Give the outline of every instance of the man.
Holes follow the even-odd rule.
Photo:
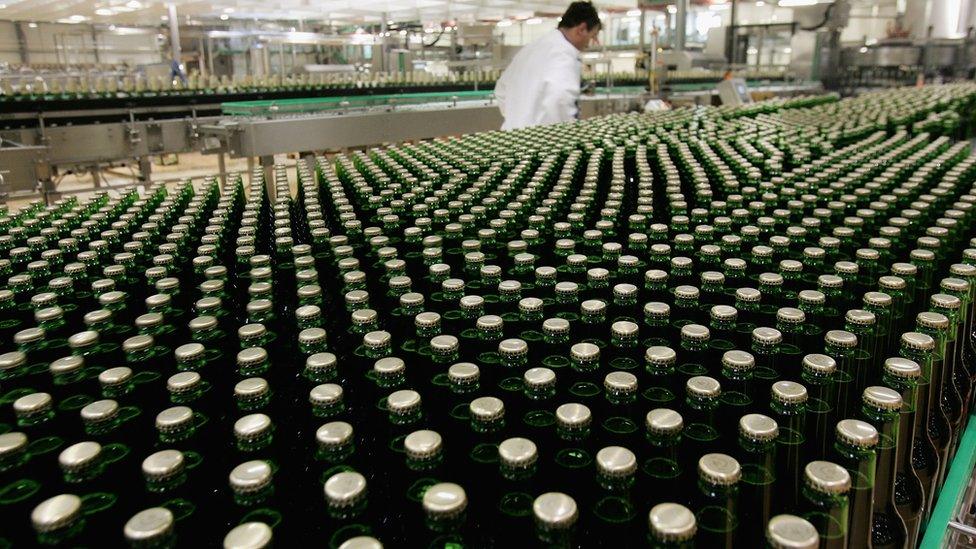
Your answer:
[[[497,82],[494,90],[504,119],[502,130],[572,121],[577,117],[581,75],[579,52],[587,48],[596,37],[601,27],[601,21],[592,3],[579,1],[572,3],[561,18],[557,28],[518,52]]]

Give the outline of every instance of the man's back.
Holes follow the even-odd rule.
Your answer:
[[[580,63],[577,49],[565,38],[560,30],[553,30],[538,40],[524,47],[517,53],[496,84],[495,91],[504,120],[502,129],[509,129],[571,121],[576,117],[578,110],[577,105],[580,89]]]

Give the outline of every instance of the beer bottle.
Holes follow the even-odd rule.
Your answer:
[[[804,485],[802,489],[802,500],[800,516],[815,526],[820,539],[820,547],[827,549],[847,548],[849,510],[848,493],[851,487],[851,478],[848,470],[838,464],[826,461],[811,461],[804,467]]]
[[[898,391],[887,387],[873,386],[865,389],[863,397],[862,414],[865,420],[873,425],[879,434],[879,441],[877,447],[877,465],[872,510],[871,545],[878,547],[894,547],[903,545],[907,534],[895,508],[893,491],[895,472],[895,462],[898,442],[900,411],[903,405],[902,398]]]
[[[699,529],[696,539],[697,543],[710,547],[721,547],[732,548],[741,525],[739,517],[739,495],[742,470],[739,462],[730,456],[719,453],[710,453],[701,456],[698,462],[698,488],[695,499],[696,519]]]
[[[815,549],[821,546],[817,530],[809,521],[794,515],[783,514],[771,518],[765,527],[767,547],[771,549]]]
[[[741,468],[739,526],[736,536],[737,543],[753,546],[760,544],[763,537],[763,528],[772,515],[773,505],[773,487],[776,479],[776,453],[779,428],[775,420],[762,414],[748,414],[740,417],[737,454]]]
[[[695,536],[697,529],[697,522],[694,513],[685,506],[675,503],[660,503],[651,508],[648,517],[649,528],[648,539],[650,546],[656,549],[688,549],[695,546]]]
[[[851,488],[849,492],[848,546],[866,546],[870,543],[871,529],[871,512],[875,486],[877,462],[877,447],[880,433],[870,424],[861,420],[845,419],[837,423],[836,430],[835,454],[838,463],[846,468],[851,478]]]

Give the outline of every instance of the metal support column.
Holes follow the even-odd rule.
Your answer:
[[[226,184],[227,180],[226,161],[226,157],[224,152],[220,152],[217,156],[218,164],[218,168],[219,178],[222,186]]]
[[[685,49],[687,29],[687,18],[688,0],[677,0],[676,3],[677,10],[676,15],[675,40],[674,51],[682,51]]]
[[[729,65],[735,64],[736,58],[737,38],[736,34],[737,26],[737,0],[731,0],[730,19],[730,23],[728,28],[729,38],[727,50],[727,61]]]
[[[175,4],[171,3],[167,5],[168,13],[168,22],[170,34],[171,52],[171,58],[181,64],[182,55],[179,29],[177,9]]]
[[[148,185],[151,181],[151,160],[149,156],[143,156],[138,159],[139,164],[140,176],[140,180]]]

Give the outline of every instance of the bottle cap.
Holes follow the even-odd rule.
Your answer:
[[[138,512],[129,519],[124,526],[124,535],[128,543],[133,546],[151,546],[166,539],[173,534],[175,521],[174,515],[170,510],[163,507],[154,507]]]
[[[472,419],[483,422],[491,422],[500,420],[504,417],[505,409],[503,401],[498,398],[489,396],[485,396],[474,399],[469,405],[470,414]]]
[[[464,490],[459,484],[443,482],[430,486],[424,493],[422,503],[425,512],[429,517],[437,519],[450,519],[461,515],[467,507],[467,498]]]
[[[72,445],[65,449],[59,454],[58,461],[62,470],[66,472],[76,472],[85,470],[97,464],[102,448],[99,443],[92,441],[84,441]],[[0,456],[5,454],[0,448]],[[26,444],[26,436],[24,440]]]
[[[900,394],[896,391],[887,387],[879,386],[870,386],[865,389],[862,396],[863,402],[870,407],[881,410],[892,411],[900,410],[903,404],[903,400]]]
[[[715,321],[727,322],[737,320],[738,310],[734,307],[726,305],[716,305],[710,308],[710,318]]]
[[[677,356],[675,351],[669,347],[663,346],[651,346],[646,349],[645,354],[645,360],[649,365],[664,366],[671,366],[676,362]]]
[[[852,325],[863,326],[873,326],[876,322],[876,316],[869,311],[858,309],[852,309],[847,311],[845,317],[845,321]]]
[[[818,549],[820,542],[819,534],[815,527],[805,519],[793,515],[783,514],[771,518],[767,524],[766,533],[766,541],[772,549]]]
[[[31,519],[34,529],[39,533],[54,532],[68,527],[75,523],[81,517],[82,509],[82,501],[78,496],[71,494],[61,494],[45,500],[34,508],[31,514]]]
[[[779,381],[772,384],[771,391],[772,398],[781,404],[792,404],[805,403],[808,398],[808,394],[807,390],[802,384],[790,381]]]
[[[370,536],[357,536],[347,540],[340,545],[338,549],[383,549],[382,543],[377,539]]]
[[[49,371],[54,375],[60,375],[75,372],[81,370],[84,366],[84,361],[83,357],[75,355],[71,355],[54,360],[54,361],[49,364]]]
[[[177,477],[184,471],[185,459],[181,451],[173,449],[168,449],[153,453],[144,459],[141,466],[144,477],[150,481],[165,481]]]
[[[269,463],[263,460],[252,460],[240,464],[233,469],[229,475],[229,483],[231,488],[236,494],[243,495],[259,492],[269,486],[272,480],[272,469]]]
[[[548,492],[537,497],[533,503],[533,513],[537,526],[546,530],[560,530],[572,528],[576,523],[578,516],[578,508],[574,499],[566,494],[558,492]]]
[[[548,368],[542,367],[536,367],[526,370],[523,376],[523,380],[527,388],[533,390],[544,390],[555,385],[556,381],[556,375],[554,371]]]
[[[443,444],[441,435],[435,431],[431,430],[419,430],[411,433],[404,438],[404,446],[406,454],[410,459],[417,460],[429,460],[437,458],[441,453]]]
[[[843,348],[853,348],[857,346],[857,338],[855,334],[844,330],[829,330],[824,337],[827,344]]]
[[[841,466],[831,462],[825,461],[812,461],[807,464],[804,469],[804,478],[807,485],[812,489],[820,493],[836,495],[845,494],[851,489],[851,478],[849,472]]]
[[[200,387],[202,376],[196,372],[189,371],[185,372],[180,372],[169,377],[166,383],[167,389],[170,393],[177,394],[182,394],[190,392]]]
[[[330,384],[321,384],[314,387],[309,394],[309,401],[313,406],[322,407],[326,407],[333,406],[343,401],[343,389],[341,385],[329,383]]]
[[[614,478],[624,478],[632,476],[637,471],[637,459],[635,454],[630,450],[624,447],[618,446],[611,446],[600,449],[596,456],[597,467],[600,474],[607,477]]]
[[[515,469],[527,469],[532,467],[536,462],[538,458],[538,452],[536,444],[527,438],[515,437],[504,440],[498,446],[499,457],[501,464],[507,467]]]
[[[755,359],[752,354],[745,351],[737,350],[732,350],[724,352],[722,359],[722,365],[731,370],[741,373],[750,371],[754,369],[756,364]]]
[[[258,439],[266,435],[274,427],[271,418],[265,414],[261,413],[256,413],[243,416],[234,423],[233,429],[235,437],[240,441],[250,441]]]
[[[935,350],[935,340],[929,335],[917,332],[904,332],[901,337],[901,345],[910,349],[926,352]]]
[[[710,337],[710,332],[707,327],[697,324],[687,324],[681,327],[680,332],[681,339],[684,340],[700,342],[708,341]]]
[[[896,378],[907,379],[918,379],[921,375],[921,368],[919,364],[912,360],[901,357],[891,357],[885,360],[884,367],[884,372]]]
[[[506,358],[515,358],[527,356],[529,351],[529,346],[524,340],[516,338],[510,338],[499,341],[498,348],[498,353]]]
[[[27,435],[21,432],[8,432],[0,435],[0,459],[4,459],[16,454],[24,451],[28,444],[28,439]]]
[[[107,399],[103,399],[91,403],[83,407],[80,411],[80,415],[83,423],[90,426],[99,424],[110,421],[118,417],[119,409],[119,405],[115,400]]]
[[[155,422],[155,426],[159,432],[164,433],[176,432],[189,427],[193,420],[193,410],[186,406],[176,406],[165,409],[156,415]]]
[[[225,537],[223,543],[224,549],[263,549],[271,545],[273,535],[271,527],[261,522],[248,522],[234,527]]]
[[[837,365],[836,360],[827,355],[817,353],[813,353],[804,356],[802,363],[803,370],[813,375],[824,376],[832,375],[836,371]]]
[[[472,363],[466,362],[453,364],[448,370],[448,377],[453,384],[466,385],[477,383],[480,378],[480,370],[478,366]]]
[[[739,462],[730,456],[719,453],[710,453],[702,456],[698,462],[698,471],[700,479],[711,484],[721,486],[730,486],[736,484],[741,479],[741,468]]]
[[[99,335],[97,331],[91,330],[81,331],[68,337],[68,344],[71,349],[80,349],[92,346],[99,342]]]
[[[638,381],[636,376],[628,372],[620,371],[615,371],[607,374],[604,379],[604,386],[605,390],[608,394],[623,395],[628,395],[636,393],[638,386]]]
[[[762,414],[746,414],[741,417],[739,421],[739,434],[748,439],[759,442],[767,442],[775,439],[779,433],[777,422],[772,418]]]
[[[592,417],[591,411],[587,406],[577,403],[568,403],[559,406],[556,411],[556,418],[558,427],[569,430],[583,430],[589,427]]]
[[[689,379],[686,383],[686,393],[690,396],[700,398],[718,398],[721,393],[721,385],[716,379],[706,376],[696,376]]]
[[[316,440],[320,448],[327,450],[336,449],[346,447],[353,442],[354,431],[352,425],[343,421],[336,421],[323,424],[316,431]]]
[[[675,503],[662,503],[654,506],[649,513],[649,529],[652,537],[658,541],[668,543],[678,543],[692,540],[697,530],[696,516],[685,506]]]
[[[360,473],[353,471],[342,471],[331,476],[327,479],[324,485],[324,492],[326,500],[329,506],[333,508],[344,508],[353,507],[359,504],[365,498],[367,486],[366,478]]]
[[[249,347],[238,352],[236,358],[236,362],[239,367],[244,367],[255,366],[264,363],[268,358],[268,353],[263,347]]]
[[[421,395],[417,392],[413,390],[399,390],[390,394],[387,398],[387,407],[390,413],[394,415],[408,415],[419,409],[421,405]]]
[[[835,433],[839,441],[858,448],[871,448],[876,446],[879,441],[879,435],[877,429],[869,423],[860,420],[852,419],[845,419],[837,422]]]

